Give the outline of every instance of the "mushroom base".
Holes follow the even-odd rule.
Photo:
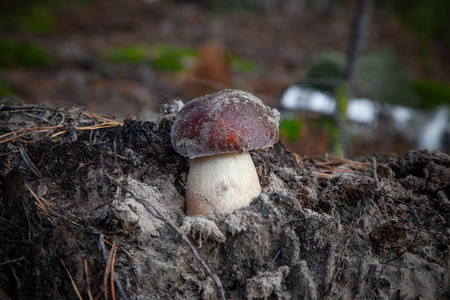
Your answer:
[[[252,158],[247,151],[242,153],[229,153],[202,157],[193,159],[187,181],[186,200],[188,216],[199,215],[208,216],[215,212],[223,214],[231,213],[233,210],[244,207],[249,205],[253,198],[259,195],[261,191],[259,180]]]

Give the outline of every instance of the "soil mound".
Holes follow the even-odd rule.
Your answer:
[[[184,189],[189,160],[175,153],[170,143],[170,130],[176,113],[169,107],[164,108],[166,115],[153,122],[117,121],[78,110],[49,109],[37,106],[1,106],[0,114],[0,299],[91,299],[97,297],[140,299],[216,299],[223,296],[229,299],[448,299],[450,295],[449,253],[450,175],[450,156],[436,151],[412,151],[399,158],[391,158],[384,164],[375,160],[364,163],[341,160],[339,168],[324,175],[318,171],[327,161],[325,156],[320,164],[310,158],[302,159],[286,150],[280,143],[266,151],[259,150],[251,152],[264,192],[247,208],[237,210],[228,216],[190,217],[185,216]]]

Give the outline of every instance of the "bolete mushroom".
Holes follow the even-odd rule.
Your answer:
[[[187,180],[186,198],[187,214],[208,216],[215,212],[225,214],[229,213],[238,208],[248,206],[252,199],[260,194],[261,188],[254,164],[248,150],[271,147],[278,138],[278,126],[280,115],[278,111],[267,106],[259,99],[251,94],[240,90],[227,89],[192,100],[183,107],[173,125],[171,133],[171,141],[174,148],[179,154],[193,159]]]

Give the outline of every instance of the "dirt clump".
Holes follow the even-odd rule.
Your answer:
[[[126,295],[128,299],[217,299],[222,292],[227,299],[406,299],[447,299],[450,295],[449,253],[450,173],[450,156],[436,151],[412,151],[399,158],[392,158],[388,164],[374,164],[365,170],[340,173],[327,177],[300,165],[297,158],[279,143],[270,149],[251,152],[264,191],[249,206],[225,216],[187,217],[185,213],[184,186],[189,168],[189,160],[175,153],[170,143],[170,130],[177,113],[166,106],[166,114],[153,122],[117,121],[85,113],[80,110],[50,110],[37,106],[1,106],[0,111],[0,295],[6,299],[78,299],[77,293],[85,299],[103,294],[110,298]]]

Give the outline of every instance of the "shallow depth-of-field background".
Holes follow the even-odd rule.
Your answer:
[[[0,12],[0,95],[3,103],[45,104],[54,107],[80,106],[92,112],[144,120],[155,119],[161,104],[178,99],[185,101],[228,87],[248,90],[270,105],[282,109],[281,137],[288,147],[299,154],[315,155],[330,152],[352,156],[382,151],[399,155],[412,148],[431,148],[449,152],[449,135],[450,69],[449,65],[450,27],[446,14],[450,9],[449,1],[303,1],[299,0],[279,1],[67,1],[2,1]],[[282,107],[282,97],[287,88],[295,84],[327,92],[338,101],[334,115],[303,109],[301,103]],[[356,120],[346,117],[353,98],[371,100],[370,106],[356,106],[356,116],[364,116]],[[345,78],[350,56],[356,60],[357,64],[350,84]],[[351,44],[361,44],[355,56],[350,55]],[[354,25],[358,18],[363,20],[359,27]],[[367,10],[359,9],[359,4],[366,5]],[[360,35],[353,34],[360,27]],[[318,100],[310,98],[317,106]]]

